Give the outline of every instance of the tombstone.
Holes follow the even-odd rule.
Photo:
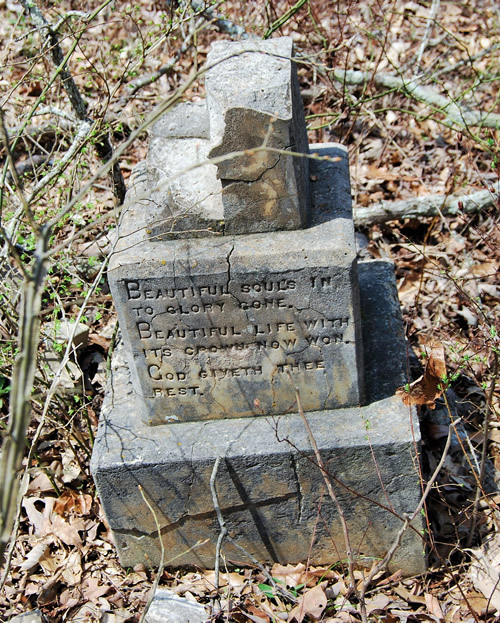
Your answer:
[[[308,145],[291,38],[281,38],[263,42],[215,43],[208,57],[205,101],[180,104],[160,118],[152,130],[148,157],[135,171],[120,224],[118,245],[109,265],[108,276],[123,339],[115,354],[90,468],[123,565],[159,564],[163,553],[166,565],[213,567],[219,528],[209,482],[216,459],[221,457],[216,483],[220,507],[230,535],[259,562],[333,564],[347,556],[339,517],[328,496],[294,397],[297,388],[308,420],[347,519],[356,561],[366,566],[389,550],[406,514],[415,510],[421,493],[415,457],[420,441],[417,417],[393,393],[406,382],[405,344],[392,266],[384,262],[357,263],[354,239],[347,152],[340,144]],[[390,565],[408,575],[425,569],[420,517],[404,535]],[[224,543],[224,558],[235,565],[250,561],[238,549]]]

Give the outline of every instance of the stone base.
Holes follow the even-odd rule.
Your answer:
[[[222,513],[231,536],[260,562],[295,563],[308,560],[313,564],[330,565],[347,558],[337,511],[328,497],[301,418],[296,413],[277,417],[253,417],[173,424],[150,427],[141,422],[123,350],[117,350],[90,467],[124,567],[142,563],[158,565],[161,557],[156,522],[160,524],[167,566],[195,565],[212,569],[219,530],[209,483],[216,457],[221,457],[216,483]],[[421,435],[416,417],[394,394],[396,388],[405,383],[405,344],[392,266],[384,262],[371,262],[359,265],[366,387],[369,404],[362,407],[307,413],[307,417],[349,525],[351,544],[360,565],[370,566],[374,558],[382,557],[391,545],[406,513],[413,512],[421,493],[415,459]],[[411,529],[407,530],[390,566],[409,575],[425,571],[424,543],[421,536],[422,524],[420,516]],[[245,564],[245,556],[225,541],[222,551],[227,563]],[[142,498],[139,485],[154,511],[155,517]]]

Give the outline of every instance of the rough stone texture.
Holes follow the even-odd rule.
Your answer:
[[[155,510],[166,549],[166,563],[175,566],[190,564],[211,568],[214,564],[215,545],[219,531],[208,482],[217,456],[223,456],[216,481],[221,508],[231,535],[260,561],[295,563],[310,558],[312,564],[331,564],[346,557],[338,515],[325,492],[321,474],[311,459],[313,455],[301,418],[293,413],[277,418],[252,417],[149,427],[135,417],[141,401],[134,392],[122,348],[115,356],[110,388],[104,404],[91,467],[109,524],[112,528],[122,564],[127,567],[147,560],[158,565],[160,554],[155,521],[139,493],[139,483]],[[383,261],[360,265],[362,325],[369,406],[309,413],[307,417],[323,457],[331,469],[335,489],[346,514],[357,559],[368,566],[388,550],[401,523],[401,516],[417,507],[420,490],[414,462],[419,440],[416,418],[393,393],[405,380],[405,345],[392,267]],[[408,531],[390,566],[411,575],[425,569],[420,516],[413,529]],[[224,544],[225,560],[245,562],[241,553]],[[288,397],[293,409],[293,394]]]
[[[147,213],[148,229],[153,237],[161,234],[173,237],[207,236],[214,232],[243,233],[296,229],[306,225],[309,212],[309,162],[307,158],[294,157],[268,150],[224,159],[226,154],[259,148],[265,143],[267,147],[302,154],[308,154],[307,134],[293,55],[292,39],[285,37],[266,41],[218,42],[213,45],[207,59],[208,65],[214,67],[206,75],[207,101],[180,104],[163,116],[152,129],[148,158],[141,168],[141,176],[134,175],[135,188],[127,197],[128,201],[138,201]],[[217,164],[203,164],[210,158],[217,158]],[[248,89],[248,75],[252,80],[252,88]]]
[[[135,390],[142,398],[142,418],[150,424],[193,420],[287,413],[292,406],[293,386],[299,386],[305,410],[314,411],[357,405],[362,401],[362,370],[360,341],[357,266],[352,219],[347,154],[341,146],[323,145],[314,148],[320,155],[330,157],[330,161],[313,161],[312,223],[308,229],[294,231],[188,240],[151,240],[137,231],[134,207],[122,226],[118,251],[111,261],[108,277],[128,352],[133,355],[130,362]]]
[[[144,623],[205,623],[211,620],[209,612],[200,604],[189,601],[185,598],[180,597],[168,589],[157,588],[153,600],[144,619]]]

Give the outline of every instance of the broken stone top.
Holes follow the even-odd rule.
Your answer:
[[[141,201],[150,217],[148,228],[154,236],[185,237],[211,236],[214,232],[240,234],[302,228],[307,224],[310,200],[308,159],[286,154],[290,152],[308,154],[307,134],[291,39],[285,37],[267,41],[235,42],[218,42],[213,45],[207,60],[206,101],[180,104],[161,118],[153,128],[145,175],[135,181],[135,194],[149,197]],[[146,193],[153,186],[158,186],[160,190]],[[199,165],[209,159],[215,163]]]

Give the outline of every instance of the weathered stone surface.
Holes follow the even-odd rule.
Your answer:
[[[309,558],[312,564],[331,564],[346,557],[339,517],[325,492],[321,473],[315,466],[309,441],[300,417],[293,413],[276,419],[257,417],[182,423],[174,426],[149,427],[135,417],[141,399],[134,393],[122,349],[115,358],[111,383],[103,410],[92,461],[92,470],[123,565],[128,566],[148,560],[157,565],[160,554],[155,521],[138,491],[139,483],[154,506],[166,551],[167,564],[178,566],[190,564],[213,568],[216,542],[219,531],[208,483],[216,457],[222,456],[216,484],[221,508],[231,535],[260,561],[300,562]],[[405,344],[391,264],[375,262],[360,266],[361,302],[369,406],[309,413],[307,417],[325,462],[331,467],[335,489],[346,515],[357,560],[370,567],[373,557],[384,556],[401,524],[403,514],[412,512],[418,502],[420,490],[413,455],[419,444],[418,424],[393,391],[405,382]],[[425,563],[419,531],[422,527],[420,516],[412,530],[408,530],[390,568],[402,568],[405,574],[422,573]],[[242,554],[225,543],[224,552],[229,560],[242,562]],[[293,410],[294,397],[291,391],[288,400]],[[316,523],[320,507],[322,519]],[[315,525],[317,534],[311,547]]]
[[[143,234],[129,236],[122,230],[119,251],[111,261],[108,276],[128,352],[132,353],[131,366],[135,390],[142,398],[144,420],[152,424],[180,421],[288,413],[291,406],[294,386],[300,387],[305,410],[316,411],[360,404],[362,400],[362,372],[360,340],[357,268],[351,210],[347,153],[341,146],[322,145],[315,150],[332,161],[315,161],[312,166],[314,176],[311,226],[304,230],[192,240],[151,240]],[[126,227],[133,231],[134,214],[128,214]],[[334,181],[338,189],[330,194],[324,193]]]
[[[210,614],[203,605],[189,601],[186,598],[180,597],[168,589],[158,588],[155,593],[153,600],[144,619],[144,623],[204,623],[210,620]]]
[[[269,151],[269,149],[308,154],[307,134],[293,55],[292,39],[285,37],[268,41],[220,42],[214,44],[208,56],[208,65],[213,67],[206,75],[207,101],[180,104],[163,116],[153,127],[144,178],[128,196],[129,201],[138,200],[147,213],[148,227],[153,237],[161,234],[173,237],[203,237],[221,231],[234,234],[294,229],[304,226],[308,220],[310,199],[308,159]],[[223,158],[227,154],[257,149],[265,144],[268,149],[251,155]],[[209,158],[216,159],[216,164],[204,164]],[[252,80],[252,89],[248,84],[248,75]]]

